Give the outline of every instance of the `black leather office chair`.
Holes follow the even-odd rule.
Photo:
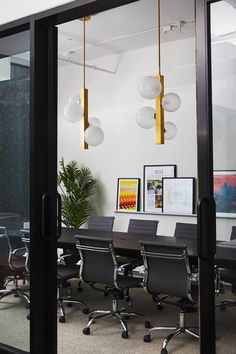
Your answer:
[[[158,296],[161,302],[176,305],[180,310],[179,323],[175,326],[171,327],[167,326],[154,327],[149,330],[144,337],[145,342],[151,342],[151,332],[155,330],[163,330],[165,329],[173,331],[163,340],[161,354],[167,354],[167,345],[172,338],[180,334],[185,332],[197,338],[199,338],[198,334],[193,330],[197,327],[188,327],[185,323],[185,313],[190,311],[194,312],[197,310],[194,307],[197,301],[197,292],[198,286],[193,284],[186,246],[168,246],[158,243],[154,243],[146,241],[140,241],[141,253],[143,257],[145,268],[144,286],[146,291],[152,295]],[[180,300],[173,302],[168,300],[168,295],[180,298]],[[160,294],[165,294],[161,299]]]
[[[59,308],[60,310],[59,322],[63,323],[67,320],[65,318],[65,314],[64,303],[66,303],[69,307],[73,304],[79,304],[84,306],[83,310],[81,311],[85,314],[89,314],[89,310],[88,305],[84,302],[73,297],[72,296],[72,289],[71,285],[68,281],[74,278],[79,278],[80,271],[80,267],[75,265],[76,266],[70,266],[61,264],[57,264],[57,278],[58,296],[58,300],[57,298]],[[67,295],[63,295],[64,289],[67,289],[68,293]]]
[[[187,223],[181,223],[177,222],[176,225],[174,235],[174,237],[178,238],[185,237],[197,239],[197,224]]]
[[[88,222],[88,229],[97,230],[108,231],[112,231],[115,217],[101,216],[93,216],[95,217],[91,217]]]
[[[155,236],[156,234],[159,221],[157,220],[146,220],[134,219],[130,219],[129,222],[128,229],[128,233],[141,233],[145,235],[151,235]]]
[[[25,247],[22,247],[23,245],[19,236],[8,236],[6,228],[0,226],[0,271],[2,274],[2,278],[4,278],[4,285],[2,289],[0,289],[0,300],[6,297],[11,295],[18,296],[24,299],[26,303],[26,307],[28,307],[30,302],[28,294],[26,294],[25,290],[18,286],[18,280],[24,280],[26,275],[25,262],[25,256],[26,251]],[[11,282],[13,282],[13,287],[9,288],[6,286]]]
[[[120,322],[123,329],[122,334],[122,338],[128,338],[128,329],[125,317],[138,316],[146,317],[139,313],[129,312],[124,309],[118,309],[118,299],[123,298],[124,292],[133,287],[135,287],[139,284],[140,280],[135,278],[118,275],[116,257],[112,240],[101,238],[76,236],[77,242],[77,247],[79,251],[82,262],[80,276],[88,284],[99,283],[108,285],[108,293],[113,296],[112,303],[112,310],[108,311],[102,310],[97,310],[90,313],[87,324],[83,331],[86,335],[90,334],[90,327],[95,320],[106,317],[116,317]],[[147,329],[151,326],[149,322],[145,317],[145,325]]]
[[[222,283],[227,283],[231,284],[232,287],[231,290],[234,295],[236,295],[236,269],[224,268],[225,269],[220,269],[219,273],[220,275],[220,280],[224,282]],[[221,310],[225,310],[227,308],[225,307],[236,306],[236,300],[230,299],[224,299],[226,300],[222,300],[219,305],[217,305],[218,308],[219,306]],[[236,239],[236,226],[232,226],[231,237],[230,235],[230,240],[232,240]]]
[[[128,233],[136,233],[146,235],[151,235],[155,236],[156,234],[159,221],[157,220],[148,220],[134,219],[130,219],[129,222],[128,229]],[[134,267],[139,265],[143,263],[142,262],[141,258],[137,260],[136,258],[131,257],[123,251],[123,256],[120,256],[118,262],[120,264],[130,264]]]
[[[57,267],[57,280],[58,296],[57,300],[59,309],[60,311],[59,322],[64,323],[66,322],[64,304],[65,302],[68,306],[72,306],[72,304],[80,304],[84,306],[82,311],[85,315],[89,313],[89,309],[86,303],[72,297],[72,289],[71,285],[68,281],[74,278],[78,278],[79,280],[80,267],[76,265],[72,264],[72,266],[69,261],[69,264],[64,263],[62,264],[58,263]],[[26,259],[25,264],[26,262],[26,268],[29,273],[30,269],[30,230],[21,230],[23,235],[22,240],[25,245],[27,252]],[[70,254],[64,254],[57,260],[59,262],[65,259],[68,259],[73,256]],[[63,295],[63,294],[67,288],[68,293],[67,295]],[[27,318],[29,319],[30,317],[28,314]]]

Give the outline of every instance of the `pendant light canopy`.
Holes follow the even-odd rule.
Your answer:
[[[156,126],[156,144],[164,144],[164,138],[169,139],[173,138],[177,132],[177,127],[173,124],[175,128],[175,134],[165,134],[164,119],[164,110],[170,112],[174,112],[181,106],[181,101],[178,95],[174,93],[169,93],[164,96],[164,77],[161,73],[161,59],[160,36],[160,0],[157,0],[157,21],[158,23],[157,28],[158,46],[157,44],[158,52],[158,72],[157,76],[147,76],[143,78],[140,82],[138,86],[138,90],[142,97],[149,99],[155,99],[155,110],[150,107],[144,107],[140,109],[137,113],[136,118],[137,124],[144,129],[148,129]]]

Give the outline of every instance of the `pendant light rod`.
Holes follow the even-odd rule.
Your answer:
[[[86,55],[86,45],[85,41],[86,31],[85,22],[86,24],[85,18],[83,18],[83,87],[85,90],[85,71]]]
[[[157,45],[158,51],[158,75],[162,74],[161,73],[161,50],[160,46],[161,47],[160,43],[161,39],[160,32],[161,32],[160,19],[160,0],[157,0],[157,19],[158,23],[157,28],[157,33],[158,47]]]
[[[85,74],[86,68],[86,26],[85,22],[90,20],[90,16],[85,17],[81,18],[81,21],[83,21],[83,87],[80,91],[80,103],[83,110],[83,115],[81,121],[80,128],[81,126],[81,147],[86,150],[88,149],[88,145],[85,140],[84,138],[84,134],[88,127],[89,127],[88,118],[88,89],[86,89],[86,84],[85,80],[86,78]]]

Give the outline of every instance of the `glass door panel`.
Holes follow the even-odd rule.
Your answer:
[[[236,223],[236,157],[235,153],[236,143],[236,102],[235,98],[236,76],[236,1],[232,0],[228,1],[220,1],[210,4],[211,40],[212,96],[213,141],[213,166],[214,170],[213,175],[214,197],[216,204],[216,235],[217,241],[224,241],[225,245],[223,244],[217,247],[217,257],[222,258],[216,261],[219,267],[220,281],[220,285],[215,298],[216,307],[215,311],[216,319],[216,350],[217,354],[230,353],[235,353],[236,341],[235,333],[236,331],[236,263],[236,253],[232,245],[228,241],[235,236],[232,231]],[[229,257],[233,259],[228,260]]]
[[[29,352],[29,313],[29,274],[25,266],[27,258],[27,252],[22,238],[24,229],[29,229],[30,217],[29,213],[30,155],[30,138],[29,134],[30,120],[30,49],[29,30],[6,37],[0,38],[0,164],[1,168],[0,179],[1,190],[0,199],[0,342]]]

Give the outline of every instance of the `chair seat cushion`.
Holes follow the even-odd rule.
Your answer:
[[[118,276],[117,278],[117,282],[118,286],[122,289],[127,289],[138,286],[140,284],[141,280],[141,279],[125,276]]]
[[[66,280],[74,278],[79,276],[80,267],[76,266],[71,266],[63,265],[59,264],[57,267],[57,279],[60,280]]]

